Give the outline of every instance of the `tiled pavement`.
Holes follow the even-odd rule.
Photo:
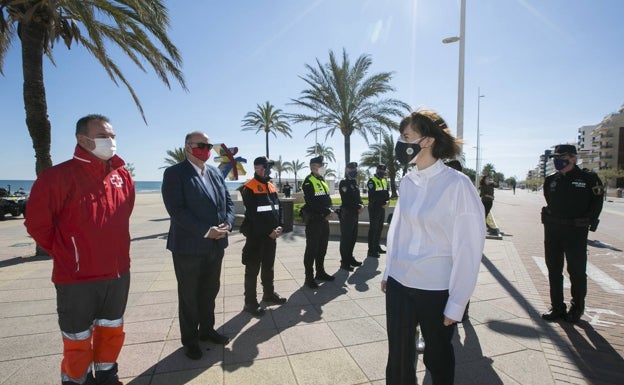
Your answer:
[[[384,295],[379,288],[385,259],[365,259],[363,266],[350,273],[338,270],[338,240],[330,240],[326,265],[328,272],[336,272],[336,282],[322,284],[318,291],[302,287],[303,279],[302,257],[305,244],[302,227],[295,226],[295,231],[280,238],[275,269],[277,291],[289,300],[284,306],[274,306],[260,319],[243,312],[243,268],[240,258],[244,237],[234,232],[225,256],[217,308],[217,323],[222,332],[233,338],[226,347],[203,343],[204,357],[198,361],[190,361],[184,355],[179,342],[176,285],[170,254],[164,249],[168,220],[158,194],[143,194],[138,197],[132,220],[132,285],[126,317],[126,341],[119,360],[123,383],[137,385],[176,384],[384,384],[387,350]],[[470,321],[459,326],[455,341],[457,361],[456,384],[587,384],[555,326],[541,322],[537,314],[546,306],[511,240],[487,239],[477,288],[471,302]],[[32,240],[25,236],[21,219],[9,219],[0,225],[0,384],[58,384],[61,343],[56,320],[54,288],[50,281],[51,261],[24,256],[32,252]],[[430,384],[420,356],[418,366],[419,383]],[[359,241],[354,255],[364,256],[367,244]]]

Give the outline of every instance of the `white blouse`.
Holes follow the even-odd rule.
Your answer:
[[[423,170],[418,170],[417,166],[402,179],[399,190],[399,200],[395,209],[387,237],[387,263],[383,279],[387,280],[389,276],[407,287],[428,290],[449,290],[449,298],[444,311],[445,316],[454,320],[461,320],[464,309],[472,294],[476,285],[484,244],[486,230],[484,208],[475,188],[467,176],[445,165],[442,161],[437,162]]]

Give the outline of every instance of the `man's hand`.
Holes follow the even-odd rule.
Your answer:
[[[450,326],[458,322],[458,321],[453,320],[445,316],[444,319],[444,326]]]
[[[279,226],[273,230],[269,235],[270,238],[273,239],[277,239],[281,234],[283,230],[281,226]]]
[[[384,293],[386,293],[387,285],[387,281],[383,280],[381,282],[381,291]]]
[[[325,218],[326,220],[330,220],[333,217],[334,213],[332,210]]]
[[[389,207],[389,202],[387,202],[382,206],[384,209]]]
[[[212,239],[221,239],[226,237],[229,231],[229,226],[225,225],[226,224],[222,224],[218,226],[212,226],[209,231],[207,237],[207,238]]]

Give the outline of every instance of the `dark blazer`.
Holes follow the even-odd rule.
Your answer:
[[[233,225],[234,221],[234,206],[222,175],[215,166],[206,165],[207,176],[210,182],[207,188],[190,161],[186,160],[182,162],[167,168],[164,173],[162,187],[162,195],[164,203],[171,220],[167,243],[167,247],[173,254],[186,255],[206,255],[211,248],[218,247],[224,250],[228,245],[228,237],[217,240],[204,238],[210,227],[225,223]]]

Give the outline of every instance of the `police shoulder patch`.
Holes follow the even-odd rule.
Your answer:
[[[599,196],[603,195],[604,193],[604,186],[600,184],[596,184],[598,185],[592,187],[592,191],[594,195]]]

